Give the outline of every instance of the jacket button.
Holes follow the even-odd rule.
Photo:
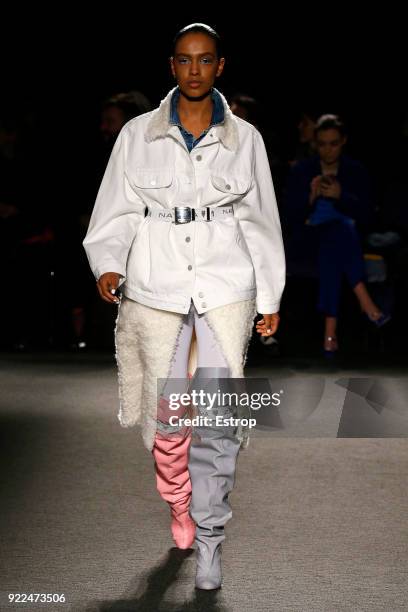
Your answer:
[[[206,308],[207,304],[204,302],[201,304],[202,308]]]
[[[156,180],[151,180],[150,183],[152,186],[156,185]]]
[[[226,183],[225,187],[228,191],[229,190],[231,189],[231,185],[227,184]]]
[[[192,270],[192,265],[188,265],[188,270]]]
[[[201,155],[197,155],[196,158],[197,161],[201,161],[202,160],[202,156]]]
[[[203,292],[199,292],[198,296],[201,298],[204,297],[204,293]]]
[[[186,242],[190,242],[191,239],[190,236],[187,236],[185,239]]]

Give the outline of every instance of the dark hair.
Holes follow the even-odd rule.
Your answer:
[[[208,36],[214,40],[216,47],[216,52],[218,60],[221,57],[223,52],[221,39],[218,33],[211,27],[203,23],[193,23],[181,29],[176,35],[173,40],[172,54],[174,54],[175,48],[178,41],[185,35],[191,33],[197,32],[202,33]]]
[[[134,90],[128,92],[115,94],[103,102],[102,109],[113,107],[119,108],[123,113],[126,122],[134,117],[147,112],[151,111],[151,104],[145,95],[138,91]]]
[[[345,125],[340,119],[338,115],[332,114],[325,114],[321,116],[317,120],[314,131],[316,137],[319,131],[330,129],[334,129],[338,130],[341,136],[345,136],[347,133]]]

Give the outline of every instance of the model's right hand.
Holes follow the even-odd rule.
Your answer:
[[[120,274],[113,272],[108,272],[101,275],[97,282],[97,287],[100,295],[103,300],[110,303],[119,303],[118,297],[112,293],[112,290],[116,290],[118,286],[120,278]]]

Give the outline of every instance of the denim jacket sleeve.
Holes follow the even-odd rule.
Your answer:
[[[125,125],[118,136],[109,159],[97,196],[91,217],[87,233],[83,243],[91,269],[96,279],[106,272],[116,272],[123,276],[119,284],[123,283],[126,277],[126,267],[128,255],[132,242],[144,217],[145,206],[140,198],[129,185],[126,175],[127,139],[127,129]]]
[[[285,283],[285,256],[279,215],[275,192],[266,150],[263,139],[259,131],[254,130],[253,155],[253,175],[250,189],[244,198],[236,207],[236,214],[249,250],[254,267],[257,290],[256,306],[259,313],[264,314],[270,314],[278,312]]]

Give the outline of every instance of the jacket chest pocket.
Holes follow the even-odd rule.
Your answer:
[[[174,171],[170,168],[130,168],[126,170],[126,175],[131,186],[134,190],[142,199],[145,203],[151,205],[155,202],[160,206],[170,206],[175,183],[174,178]]]
[[[212,190],[212,196],[215,197],[215,201],[220,204],[231,203],[241,198],[249,191],[251,183],[251,177],[246,175],[238,176],[225,174],[220,172],[221,173],[212,173],[210,178]]]

